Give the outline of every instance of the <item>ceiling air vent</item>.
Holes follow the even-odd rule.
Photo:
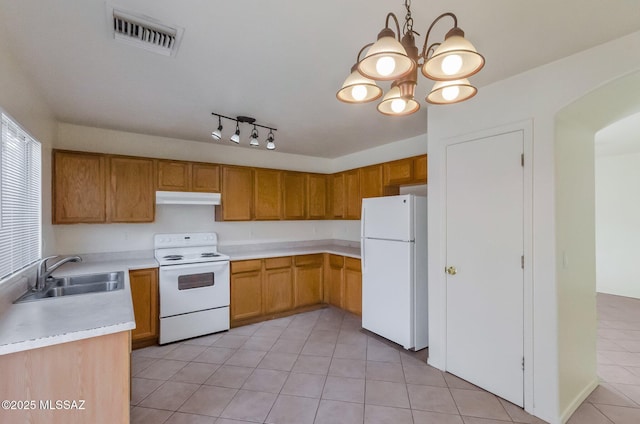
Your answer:
[[[123,43],[167,56],[174,56],[177,52],[178,47],[184,30],[175,26],[167,25],[149,17],[111,8],[112,26],[112,32],[115,40]]]

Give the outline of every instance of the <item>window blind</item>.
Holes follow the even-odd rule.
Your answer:
[[[17,125],[9,116],[1,114],[0,184],[0,279],[7,277],[19,270],[39,260],[41,255],[41,145]]]

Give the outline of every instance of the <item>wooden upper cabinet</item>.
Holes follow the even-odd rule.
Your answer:
[[[222,215],[222,220],[234,221],[251,220],[253,217],[253,168],[230,166],[222,166],[222,197],[221,201]]]
[[[190,163],[178,161],[160,160],[158,162],[158,176],[157,189],[163,191],[189,191],[191,178],[191,168]]]
[[[345,213],[344,217],[347,219],[360,219],[361,209],[360,184],[360,174],[358,169],[353,170],[345,172]]]
[[[198,163],[191,163],[191,191],[198,192],[210,192],[219,193],[221,189],[220,178],[220,166],[216,164]]]
[[[254,216],[256,220],[277,220],[281,219],[282,213],[282,172],[277,170],[265,169],[254,169]]]
[[[300,172],[284,172],[284,177],[283,201],[284,211],[283,218],[290,220],[303,220],[306,216],[306,181],[305,174]]]
[[[327,183],[328,179],[326,175],[320,174],[307,174],[307,216],[311,219],[325,219],[328,214],[328,185]]]
[[[104,155],[88,153],[59,151],[53,150],[53,179],[52,183],[53,195],[53,224],[78,223],[104,223],[106,219],[106,191],[107,159]]]
[[[216,164],[163,160],[158,160],[158,179],[157,186],[158,190],[169,191],[219,192],[220,192],[220,166]]]
[[[108,221],[113,222],[153,222],[155,213],[154,166],[154,161],[150,159],[123,157],[110,157],[109,161],[110,171],[109,204],[109,214]]]
[[[383,166],[380,164],[361,168],[360,169],[360,190],[361,198],[367,198],[383,196]]]
[[[330,184],[331,192],[331,216],[334,218],[344,218],[345,214],[345,177],[344,173],[338,173],[330,176],[331,186]]]
[[[385,186],[392,185],[411,184],[413,180],[413,157],[404,159],[383,163],[384,184]]]
[[[417,184],[427,184],[427,155],[417,156],[417,157],[413,158],[414,178],[414,182]]]

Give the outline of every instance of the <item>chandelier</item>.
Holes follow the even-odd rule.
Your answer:
[[[230,136],[229,141],[239,145],[240,141],[240,123],[245,123],[253,125],[250,138],[249,145],[252,147],[258,147],[260,146],[258,130],[258,127],[270,130],[265,141],[267,150],[274,150],[276,147],[274,142],[275,138],[273,132],[278,130],[275,128],[255,123],[256,119],[251,117],[243,116],[238,116],[234,118],[215,113],[211,113],[219,118],[219,124],[216,130],[212,131],[211,135],[213,139],[217,141],[222,139],[222,132],[223,128],[221,119],[223,118],[228,120],[235,121],[236,127],[234,134]]]
[[[385,28],[380,31],[376,42],[365,45],[358,53],[356,63],[336,96],[340,101],[348,103],[364,103],[376,100],[382,96],[383,91],[375,81],[392,81],[391,87],[376,108],[383,114],[393,116],[402,116],[414,113],[420,109],[420,103],[415,100],[415,93],[419,66],[425,77],[436,82],[425,100],[430,104],[449,104],[464,101],[474,96],[478,91],[467,78],[479,72],[484,65],[484,58],[464,36],[464,32],[457,26],[457,18],[455,14],[448,12],[437,17],[428,28],[422,51],[419,53],[414,35],[421,36],[413,28],[413,21],[410,8],[411,0],[405,0],[406,15],[401,38],[399,22],[395,14],[387,13]],[[443,42],[428,45],[429,36],[435,24],[445,17],[453,18],[453,28],[448,31]],[[397,37],[389,25],[391,17],[395,22]],[[365,58],[361,59],[361,55],[368,48]]]

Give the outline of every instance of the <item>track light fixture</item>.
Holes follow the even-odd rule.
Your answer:
[[[412,0],[405,0],[406,15],[401,38],[399,22],[394,13],[387,13],[385,27],[379,34],[376,42],[365,45],[357,55],[357,61],[343,85],[336,95],[338,100],[348,103],[364,103],[378,99],[382,94],[382,89],[376,85],[376,81],[392,81],[391,87],[377,107],[378,111],[386,115],[397,116],[409,115],[419,110],[420,105],[415,99],[415,89],[417,85],[417,71],[420,67],[424,76],[436,82],[425,100],[433,104],[449,104],[464,101],[474,96],[478,90],[466,79],[481,70],[485,62],[484,58],[464,36],[464,32],[457,26],[457,18],[455,14],[448,12],[437,17],[428,28],[421,54],[419,53],[414,36],[420,34],[413,30],[413,21],[410,8]],[[453,18],[453,28],[448,31],[443,42],[429,45],[429,37],[435,24],[445,17]],[[394,21],[398,37],[390,27],[390,18]],[[365,49],[368,49],[364,59],[359,59]]]
[[[233,143],[239,144],[240,138],[240,133],[239,124],[240,123],[236,122],[236,130],[234,134],[230,137],[230,141],[235,142]]]
[[[220,140],[222,138],[222,134],[221,132],[223,128],[220,116],[219,117],[219,124],[217,129],[212,132],[212,138],[216,140]]]
[[[251,117],[243,116],[238,116],[235,118],[230,117],[216,113],[211,114],[218,117],[219,123],[217,130],[213,131],[211,135],[216,140],[222,139],[222,129],[223,129],[221,120],[222,118],[237,122],[236,123],[236,129],[233,135],[228,139],[235,144],[240,144],[240,130],[239,123],[247,123],[253,126],[249,145],[253,147],[257,147],[261,145],[258,139],[259,136],[257,127],[268,129],[269,133],[266,141],[266,148],[269,150],[275,150],[274,136],[273,132],[278,130],[275,128],[255,123],[256,119]]]

